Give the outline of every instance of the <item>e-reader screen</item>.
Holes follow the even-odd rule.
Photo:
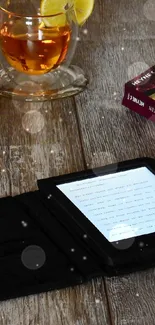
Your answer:
[[[56,186],[94,225],[105,237],[110,242],[118,241],[129,238],[149,234],[155,232],[155,176],[148,168],[143,167],[133,169],[106,175],[89,178],[81,180],[64,183]]]

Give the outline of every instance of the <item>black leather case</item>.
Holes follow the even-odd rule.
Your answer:
[[[96,261],[94,257],[87,248],[87,243],[85,237],[84,240],[76,239],[71,231],[62,225],[49,210],[39,191],[24,194],[14,197],[1,198],[0,201],[0,300],[8,299],[28,295],[66,287],[80,284],[88,280],[101,274],[102,270]]]

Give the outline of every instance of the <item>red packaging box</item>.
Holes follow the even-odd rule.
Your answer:
[[[153,66],[146,71],[140,75],[131,80],[125,84],[124,99],[123,97],[122,105],[123,105],[141,115],[155,122],[155,66]]]

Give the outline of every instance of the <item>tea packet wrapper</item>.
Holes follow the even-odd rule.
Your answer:
[[[138,76],[133,79],[129,81],[125,84],[124,93],[124,97],[122,102],[122,106],[123,105],[141,115],[155,122],[155,66],[153,66]]]

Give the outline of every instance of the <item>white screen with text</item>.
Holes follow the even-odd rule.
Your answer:
[[[83,214],[87,217],[104,236],[111,242],[138,236],[155,232],[155,176],[148,168],[144,167],[133,169],[127,171],[101,176],[86,179],[63,184],[57,186]]]

